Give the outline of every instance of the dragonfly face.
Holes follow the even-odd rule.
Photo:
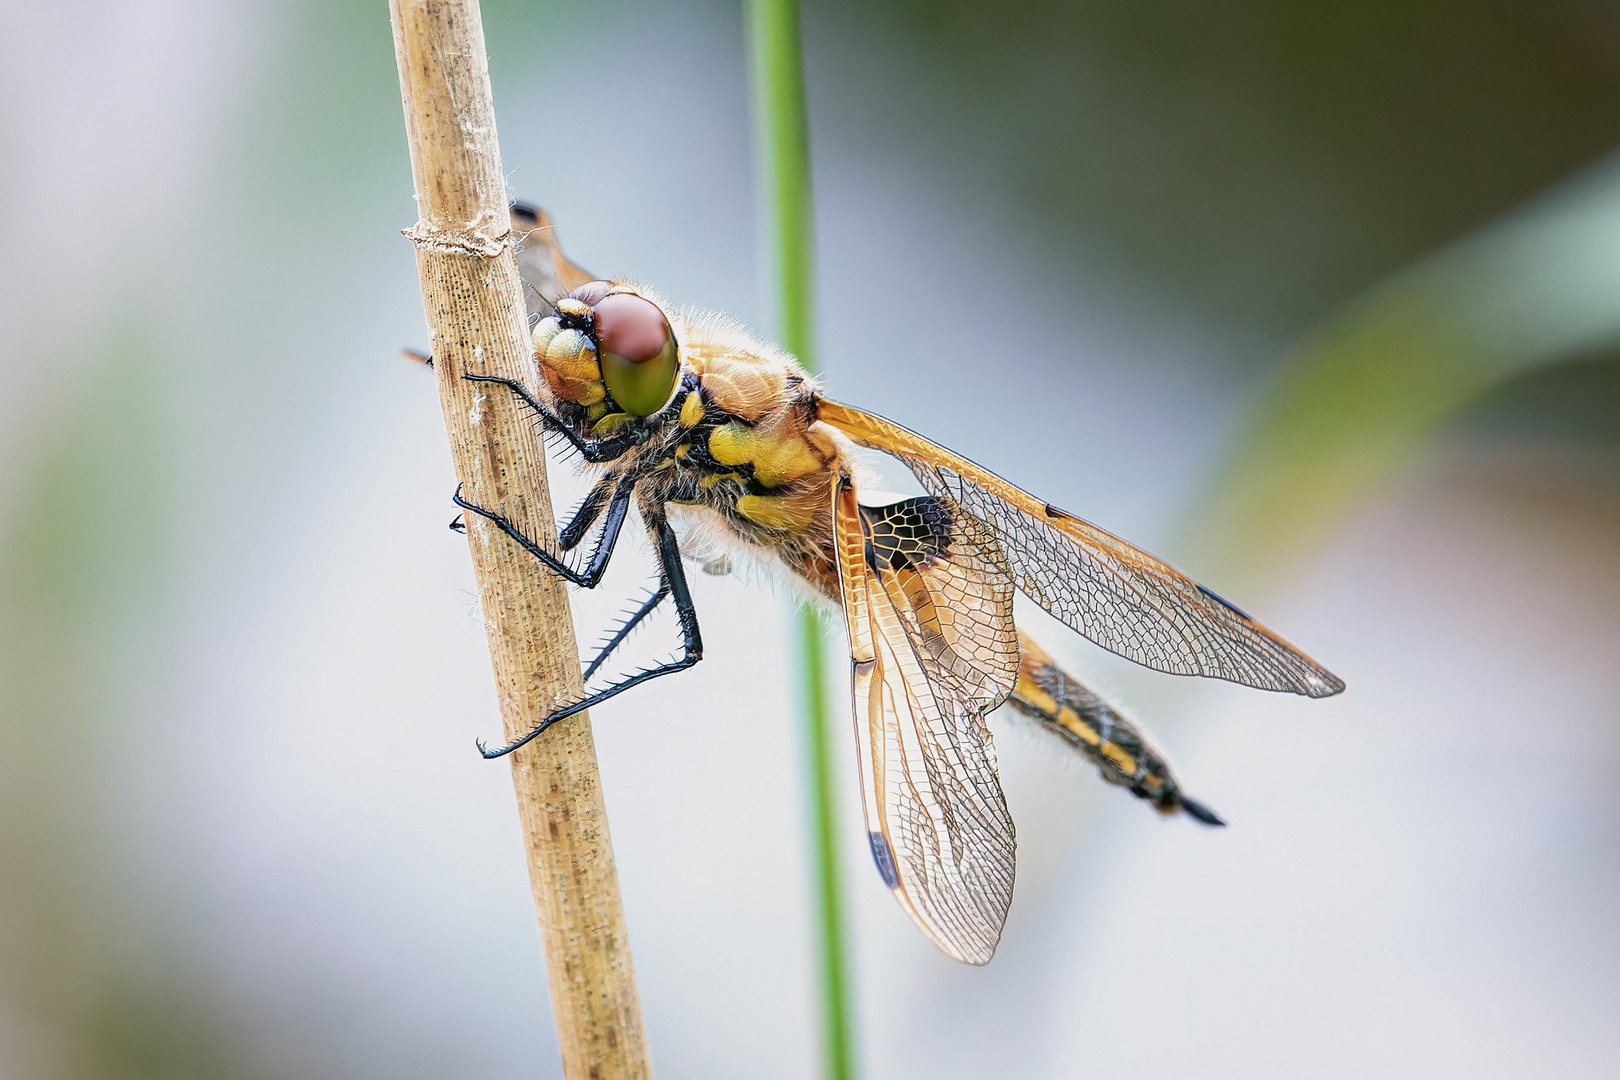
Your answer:
[[[773,566],[799,587],[842,608],[852,660],[853,713],[867,823],[878,874],[921,930],[946,953],[969,964],[991,959],[1012,898],[1015,840],[984,715],[1005,702],[1057,735],[1098,766],[1099,774],[1159,809],[1218,826],[1221,819],[1183,793],[1163,757],[1130,722],[1066,672],[1013,622],[1013,595],[1020,591],[1096,644],[1151,668],[1322,698],[1343,690],[1343,682],[1231,604],[1168,565],[896,423],[823,397],[793,359],[720,317],[682,315],[627,283],[592,280],[563,257],[540,212],[517,206],[513,225],[530,235],[528,266],[541,318],[533,333],[541,394],[507,384],[541,420],[580,452],[599,478],[559,537],[560,553],[541,549],[496,509],[459,504],[488,518],[552,568],[580,586],[597,584],[634,498],[660,560],[659,584],[588,665],[588,683],[631,629],[666,599],[678,609],[684,646],[680,660],[624,678],[556,711],[510,751],[555,721],[649,679],[689,666],[702,655],[696,613],[686,584],[683,556],[717,567],[732,553]],[[883,506],[862,504],[853,457],[857,445],[889,454],[909,469],[928,494]],[[583,571],[565,558],[600,522],[600,536]]]
[[[672,328],[659,306],[626,285],[594,280],[575,289],[556,303],[556,314],[542,318],[533,331],[532,345],[542,375],[558,400],[579,408],[576,429],[581,436],[598,435],[659,412],[673,397],[680,372],[679,351]]]

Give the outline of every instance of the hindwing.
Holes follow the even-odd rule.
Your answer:
[[[860,508],[847,478],[837,489],[836,523],[838,564],[852,660],[854,712],[868,835],[880,873],[914,922],[946,953],[961,961],[983,965],[993,954],[1012,898],[1015,848],[1014,829],[1000,786],[984,712],[1005,700],[1018,676],[1018,644],[1011,616],[1012,592],[1000,549],[991,536],[944,499],[912,499],[883,508]]]

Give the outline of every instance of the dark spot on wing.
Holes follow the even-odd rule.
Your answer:
[[[867,560],[873,568],[901,571],[929,564],[932,560],[948,555],[954,521],[953,511],[943,502],[931,495],[903,500],[885,507],[859,507],[867,542]]]
[[[1215,601],[1246,619],[1253,622],[1252,616],[1202,584],[1196,584],[1199,591]]]
[[[899,884],[897,870],[889,847],[885,837],[880,832],[871,832],[868,837],[875,863],[882,879],[888,888],[895,889]]]

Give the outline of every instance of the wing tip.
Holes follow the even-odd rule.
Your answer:
[[[1253,616],[1218,593],[1199,582],[1191,582],[1200,593],[1241,618],[1251,627],[1271,639],[1298,660],[1303,661],[1306,669],[1301,677],[1290,678],[1287,690],[1312,699],[1332,697],[1346,690],[1345,682],[1293,646],[1282,640],[1256,620]],[[1232,680],[1255,686],[1241,679]]]
[[[903,884],[897,882],[891,891],[910,920],[938,950],[955,961],[977,967],[985,966],[995,955],[1005,923],[1006,910],[992,923],[975,927],[958,922],[941,920],[920,908],[907,893]]]
[[[1307,697],[1317,699],[1332,697],[1342,693],[1346,688],[1346,683],[1342,679],[1325,669],[1319,667],[1312,673],[1314,677],[1307,684],[1307,688],[1301,691]]]
[[[953,959],[966,964],[977,967],[982,967],[988,964],[995,954],[995,946],[993,945],[985,953],[968,956],[964,955],[953,955]]]
[[[934,931],[925,929],[925,933],[939,950],[955,961],[972,966],[983,967],[993,959],[999,945],[1000,935],[999,927],[995,936],[987,940],[982,939],[970,942],[949,939]]]

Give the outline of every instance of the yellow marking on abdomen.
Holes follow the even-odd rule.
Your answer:
[[[1013,692],[1012,705],[1072,740],[1083,753],[1096,764],[1105,780],[1125,787],[1164,814],[1174,813],[1187,805],[1166,763],[1126,718],[1118,714],[1080,684],[1069,678],[1035,642],[1020,634],[1020,673]],[[1207,809],[1199,806],[1192,815],[1207,823],[1220,824]],[[1043,686],[1056,688],[1049,693]]]
[[[1014,690],[1014,694],[1033,705],[1047,718],[1095,749],[1103,744],[1100,734],[1083,720],[1073,708],[1065,704],[1060,704],[1036,685],[1033,681],[1021,672]]]
[[[1104,742],[1099,748],[1099,755],[1113,763],[1127,776],[1134,776],[1137,771],[1137,763],[1135,757],[1126,752],[1113,742]]]
[[[1127,776],[1135,776],[1139,768],[1138,758],[1112,741],[1103,739],[1099,731],[1085,721],[1073,707],[1060,703],[1039,688],[1032,679],[1021,673],[1013,692],[1040,711],[1046,718],[1074,736]],[[1151,774],[1146,774],[1143,779],[1157,779]]]

